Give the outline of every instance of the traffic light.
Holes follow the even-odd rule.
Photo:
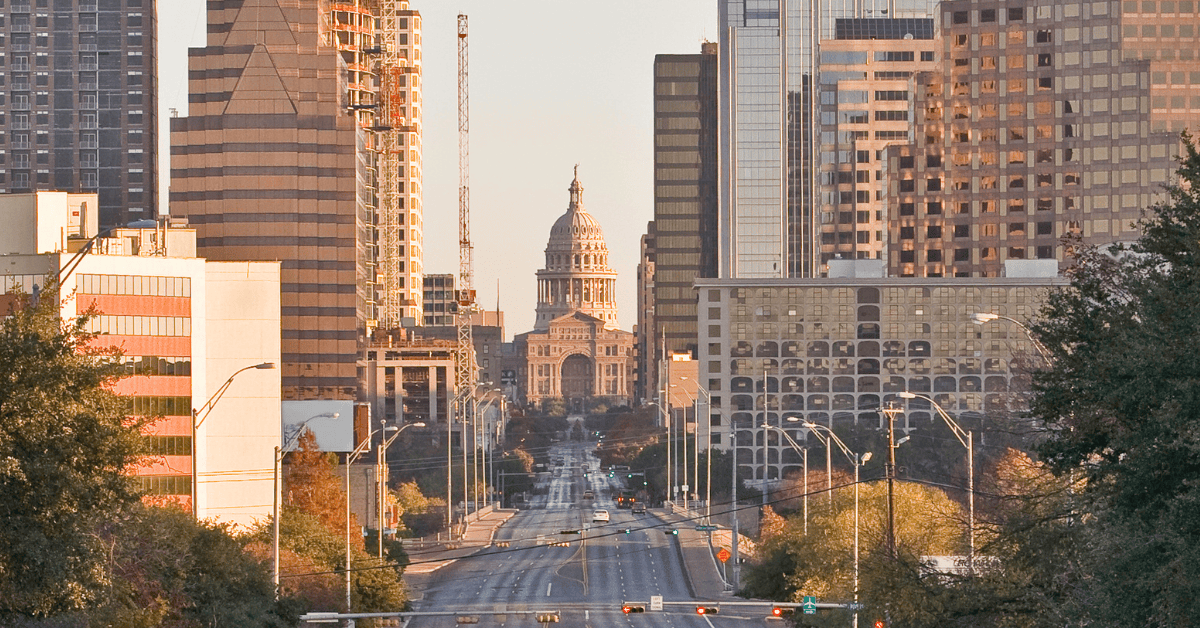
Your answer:
[[[794,608],[777,607],[773,607],[771,613],[772,611],[772,616],[778,618],[789,617],[794,614]]]
[[[881,619],[877,620],[876,620],[874,624],[874,628],[886,628],[886,623]]]
[[[560,621],[560,616],[556,613],[537,613],[536,616],[536,621],[540,623],[556,623]]]
[[[577,529],[571,529],[569,530],[560,530],[559,534],[564,535],[579,535],[581,532]]]
[[[719,613],[719,607],[713,606],[696,606],[696,613],[699,615],[711,615]]]
[[[624,534],[629,534],[631,533],[631,529],[627,528],[626,528],[623,530]]]
[[[678,535],[678,529],[671,528],[673,529],[663,529],[663,533],[666,535]]]
[[[640,604],[633,604],[627,603],[622,606],[622,610],[624,614],[637,613],[644,613],[646,609],[644,605]]]

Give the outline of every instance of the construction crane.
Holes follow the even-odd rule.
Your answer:
[[[467,421],[477,377],[477,366],[472,335],[472,315],[475,310],[475,292],[473,288],[473,249],[470,238],[469,219],[469,119],[467,18],[466,14],[458,14],[458,71],[459,173],[459,244],[460,266],[456,299],[457,303],[457,349],[455,357],[455,382],[457,387],[458,415],[463,421]],[[465,453],[467,445],[464,432],[463,448]]]

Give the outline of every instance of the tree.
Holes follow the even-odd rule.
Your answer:
[[[0,513],[0,616],[43,616],[84,608],[99,598],[111,581],[104,568],[106,550],[95,532],[97,525],[113,520],[139,498],[132,478],[125,472],[138,461],[143,441],[139,434],[145,420],[127,418],[127,402],[110,391],[119,376],[114,350],[99,347],[97,335],[85,331],[92,312],[63,321],[55,292],[50,290],[34,305],[18,294],[13,308],[0,325],[0,363],[5,367],[0,382]]]
[[[343,487],[344,481],[336,475],[337,462],[335,454],[320,450],[313,432],[305,430],[298,440],[296,451],[289,453],[285,479],[286,487],[285,504],[317,517],[332,532],[339,533],[344,531],[347,525],[345,507],[346,494]],[[352,513],[350,525],[352,530],[358,527],[357,520]],[[359,537],[355,542],[361,546],[362,542]]]
[[[1087,574],[1078,602],[1093,626],[1180,626],[1200,623],[1200,307],[1200,158],[1187,136],[1177,182],[1167,188],[1168,200],[1149,209],[1140,224],[1142,235],[1131,245],[1100,248],[1077,245],[1069,286],[1052,294],[1032,330],[1050,355],[1050,367],[1034,375],[1033,414],[1044,423],[1048,436],[1038,450],[1060,475],[1085,477],[1078,507],[1086,511]]]
[[[129,514],[99,530],[97,535],[109,549],[105,567],[110,585],[94,610],[88,613],[92,625],[106,626],[161,626],[169,628],[240,626],[271,628],[296,625],[299,605],[286,595],[277,600],[266,563],[259,560],[245,550],[250,537],[234,537],[228,525],[195,521],[189,513],[175,508],[136,506]]]
[[[782,522],[769,509],[764,519],[764,534],[758,549],[758,560],[745,574],[742,595],[794,602],[804,595],[815,595],[824,599],[853,600],[854,494],[852,482],[838,483],[836,479],[832,505],[824,498],[811,500],[808,534],[804,535],[804,523],[802,514],[791,515]],[[940,490],[909,482],[896,484],[896,543],[906,553],[914,556],[955,554],[962,551],[965,544],[960,507]],[[883,547],[887,524],[886,483],[880,481],[860,485],[860,552],[864,557],[874,549]]]

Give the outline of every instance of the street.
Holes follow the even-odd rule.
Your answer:
[[[496,615],[475,613],[506,611],[558,612],[561,625],[599,627],[611,626],[704,627],[763,625],[767,612],[760,608],[736,610],[727,606],[716,616],[698,616],[687,582],[675,536],[666,533],[667,527],[655,514],[634,515],[627,509],[618,509],[613,494],[623,486],[600,471],[599,463],[584,443],[557,444],[550,457],[564,460],[538,479],[547,489],[497,531],[494,546],[455,562],[436,572],[422,598],[413,602],[415,611],[455,611],[460,616],[476,616],[480,626],[536,625],[535,615]],[[655,594],[668,602],[663,611],[623,614],[622,602],[647,603]],[[417,627],[447,627],[456,625],[456,616],[416,617],[407,625]],[[594,509],[608,510],[611,523],[591,523]],[[592,501],[582,499],[588,489],[596,495]],[[565,530],[580,530],[580,534],[559,534]]]

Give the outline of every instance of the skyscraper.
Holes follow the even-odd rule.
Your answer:
[[[8,84],[0,90],[0,148],[0,193],[48,190],[98,193],[101,227],[123,225],[131,221],[156,217],[157,193],[156,139],[157,135],[156,29],[154,0],[56,0],[52,6],[45,0],[14,0],[2,12],[8,19],[0,24],[0,66],[7,60]]]
[[[717,207],[717,44],[704,43],[701,54],[656,54],[654,67],[655,139],[655,201],[653,287],[654,327],[639,332],[650,335],[647,345],[658,350],[646,360],[662,359],[662,342],[665,337],[666,353],[685,352],[695,355],[696,346],[696,300],[692,286],[696,277],[716,277]]]
[[[273,0],[217,0],[208,4],[208,46],[189,51],[189,116],[172,119],[172,214],[186,217],[197,230],[200,254],[214,260],[281,260],[282,384],[286,399],[354,399],[358,386],[359,343],[374,312],[371,305],[373,158],[367,134],[348,107],[349,72],[332,37],[325,3],[314,0],[284,3]]]
[[[834,138],[834,120],[822,119],[823,106],[836,104],[838,73],[824,74],[820,50],[825,41],[840,39],[866,42],[895,33],[918,33],[919,21],[933,17],[933,0],[811,2],[807,0],[719,0],[720,58],[720,231],[720,276],[745,278],[812,277],[822,273],[821,225],[833,223],[846,206],[832,192],[822,193],[822,172],[847,151]]]
[[[1063,237],[1072,233],[1094,244],[1135,239],[1140,212],[1163,198],[1163,187],[1175,170],[1179,129],[1200,119],[1200,92],[1182,69],[1200,50],[1194,27],[1194,5],[1187,3],[1186,15],[1176,13],[1184,3],[1086,3],[1010,2],[1002,8],[972,0],[943,2],[940,39],[943,53],[937,71],[917,76],[912,96],[917,132],[912,142],[889,151],[887,201],[892,212],[887,267],[894,276],[1000,276],[1006,260],[1066,258]],[[1170,23],[1190,16],[1185,38]]]

